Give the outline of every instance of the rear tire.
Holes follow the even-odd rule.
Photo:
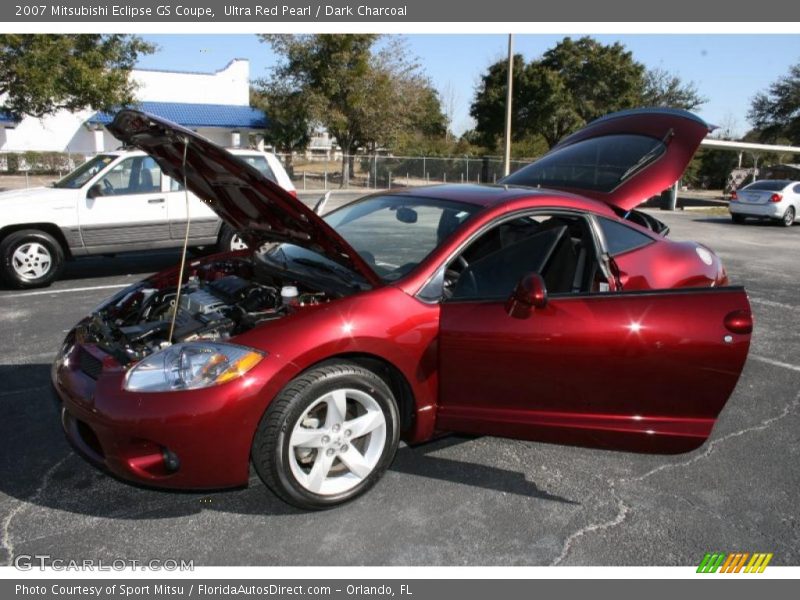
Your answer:
[[[399,419],[396,401],[388,385],[376,374],[353,363],[338,361],[320,366],[300,375],[288,384],[272,402],[262,418],[256,433],[251,451],[251,457],[256,471],[264,483],[285,502],[304,509],[317,510],[331,508],[356,498],[377,483],[394,458],[399,442]]]
[[[790,206],[786,210],[783,216],[780,221],[781,225],[785,227],[791,227],[794,223],[796,215],[794,207]]]
[[[733,223],[738,224],[745,224],[747,218],[743,216],[738,214],[731,214],[731,216]]]
[[[218,240],[217,249],[218,252],[228,252],[246,249],[247,246],[238,234],[230,227],[226,224],[223,224],[221,228]]]
[[[29,229],[17,231],[10,234],[0,242],[0,268],[3,280],[9,285],[15,288],[24,289],[48,286],[57,278],[63,268],[65,256],[62,246],[52,235],[40,230]]]

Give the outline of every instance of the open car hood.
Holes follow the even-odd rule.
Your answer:
[[[663,108],[644,108],[613,113],[592,122],[582,129],[566,137],[540,159],[503,179],[500,183],[564,190],[602,201],[625,210],[629,210],[674,184],[682,174],[705,136],[714,128],[695,115],[683,110]]]
[[[342,237],[303,203],[239,158],[194,132],[168,121],[140,111],[126,109],[118,113],[107,129],[125,144],[137,147],[149,154],[169,177],[181,182],[186,178],[187,187],[217,213],[221,219],[237,231],[251,248],[257,248],[267,242],[287,242],[316,252],[362,276],[374,287],[381,285],[380,278]],[[184,150],[186,154],[184,169]]]

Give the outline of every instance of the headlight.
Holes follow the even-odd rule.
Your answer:
[[[192,342],[175,344],[142,360],[128,372],[123,386],[126,391],[152,392],[175,391],[204,388],[220,384],[241,377],[255,366],[264,358],[265,354],[249,348],[230,344],[206,342]]]

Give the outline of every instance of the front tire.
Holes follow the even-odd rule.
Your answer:
[[[399,421],[396,401],[388,385],[376,374],[355,364],[343,361],[329,363],[302,374],[289,383],[270,405],[261,420],[251,450],[253,464],[262,481],[281,499],[300,508],[315,510],[330,508],[356,498],[377,483],[394,458],[399,442]]]
[[[791,227],[794,223],[796,215],[794,207],[790,206],[786,210],[783,216],[780,221],[781,225],[785,227]]]
[[[42,287],[50,285],[58,276],[63,268],[64,260],[64,251],[59,242],[52,235],[40,230],[29,229],[11,233],[0,242],[0,267],[4,281],[11,286],[20,289]]]

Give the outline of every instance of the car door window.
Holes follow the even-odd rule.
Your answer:
[[[796,184],[793,188],[793,192],[796,194],[800,194],[800,184]]]
[[[452,300],[487,300],[507,298],[524,275],[534,272],[543,275],[549,294],[563,294],[596,291],[598,271],[594,245],[587,222],[583,217],[558,214],[539,214],[506,221],[490,229],[475,240],[449,265],[444,277],[444,298]]]
[[[102,195],[107,196],[141,194],[157,192],[161,190],[161,171],[156,162],[150,156],[139,156],[125,159],[113,167],[106,175],[102,177],[99,183],[102,189]]]

